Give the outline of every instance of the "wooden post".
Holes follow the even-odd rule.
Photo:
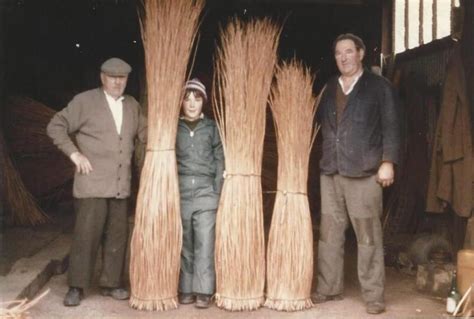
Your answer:
[[[4,224],[6,219],[6,215],[5,210],[3,205],[4,199],[3,197],[5,193],[4,176],[4,171],[5,163],[3,162],[4,156],[2,155],[6,150],[4,143],[3,125],[4,113],[5,96],[6,80],[6,21],[6,14],[7,8],[5,4],[0,4],[0,236],[2,236]]]
[[[388,0],[386,1],[382,1],[382,23],[381,53],[385,56],[390,55],[393,50],[393,27],[392,29],[393,19],[392,13],[393,7],[393,0]]]
[[[437,5],[437,0],[433,0],[432,7],[432,39],[437,39],[437,25],[438,21],[437,18],[438,14]]]
[[[474,139],[474,64],[474,1],[466,0],[461,3],[464,7],[464,13],[462,37],[460,41],[462,61],[463,63],[465,77],[467,100],[470,105],[471,117],[471,135]],[[474,232],[474,223],[468,221],[465,234],[464,248],[474,249],[474,240],[472,235]]]
[[[405,0],[404,20],[405,28],[405,32],[404,43],[405,49],[408,49],[410,47],[409,44],[409,28],[410,24],[409,13],[409,0]]]
[[[471,66],[474,65],[474,55],[473,57],[474,49],[474,1],[464,1],[462,2],[464,10],[463,29],[461,41],[461,45],[463,49],[463,61],[465,65],[467,64]]]

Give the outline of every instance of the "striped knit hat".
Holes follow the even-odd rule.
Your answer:
[[[206,89],[203,83],[197,78],[194,78],[186,82],[184,89],[187,90],[196,90],[202,93],[206,101],[207,99]]]

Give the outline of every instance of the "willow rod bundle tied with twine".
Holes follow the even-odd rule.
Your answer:
[[[187,68],[199,22],[199,18],[205,2],[198,0],[145,0],[141,22],[144,47],[148,95],[148,132],[147,151],[141,177],[136,209],[135,224],[131,242],[131,257],[130,272],[131,292],[130,305],[134,308],[142,310],[165,310],[177,308],[177,298],[182,240],[182,233],[175,145],[180,107],[183,91],[183,85],[187,77]]]
[[[265,303],[266,307],[280,311],[295,311],[311,308],[313,304],[310,297],[313,272],[313,245],[312,226],[307,192],[310,152],[316,136],[317,131],[313,125],[316,107],[316,99],[312,92],[314,79],[309,70],[296,60],[280,65],[276,72],[274,84],[271,91],[270,104],[274,120],[277,139],[278,159],[278,170],[277,191],[270,230],[267,257],[267,298]]]
[[[265,127],[265,112],[274,70],[278,40],[281,28],[269,19],[251,20],[246,23],[233,18],[225,29],[220,31],[220,45],[217,50],[215,61],[215,68],[213,106],[224,147],[226,172],[216,222],[215,262],[216,268],[216,303],[218,307],[233,311],[252,310],[259,308],[264,301],[265,261],[261,175],[262,156]]]

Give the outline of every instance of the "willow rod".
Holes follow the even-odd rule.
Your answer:
[[[296,311],[311,308],[313,304],[310,297],[313,272],[313,249],[312,226],[307,191],[310,152],[317,132],[313,124],[316,108],[316,99],[312,92],[314,79],[309,69],[304,67],[300,62],[293,60],[288,63],[284,62],[277,70],[270,100],[270,105],[274,120],[277,138],[278,158],[278,170],[277,191],[270,230],[267,257],[267,299],[264,305],[269,308],[281,311]]]
[[[200,15],[204,5],[202,0],[144,0],[141,21],[144,47],[148,98],[148,132],[147,151],[142,171],[137,202],[134,231],[132,235],[130,272],[131,290],[130,306],[142,310],[165,310],[177,308],[178,304],[177,296],[182,240],[182,232],[175,146],[180,106],[183,92],[182,88],[187,76],[187,69],[198,27]]]
[[[252,20],[245,22],[234,18],[220,33],[220,42],[215,59],[214,89],[213,104],[224,148],[226,173],[216,220],[215,264],[216,268],[216,303],[218,307],[233,311],[250,310],[259,308],[264,303],[265,258],[261,177],[263,146],[265,130],[265,113],[277,56],[276,51],[281,28],[269,19]]]

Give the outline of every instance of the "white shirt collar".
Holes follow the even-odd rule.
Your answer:
[[[342,79],[342,76],[339,77],[338,80],[339,83],[343,92],[345,95],[349,95],[352,91],[360,78],[364,72],[363,68],[362,70],[355,78],[353,82],[350,87],[349,87],[347,91],[344,91],[344,87]]]
[[[119,97],[117,100],[115,99],[104,91],[106,98],[107,103],[112,114],[112,115],[118,135],[119,134],[120,136],[122,127],[123,121],[123,102],[122,102],[124,98],[123,96]]]
[[[120,102],[124,100],[124,96],[121,96],[117,99],[116,99],[110,95],[104,90],[103,91],[107,99],[115,103]]]

